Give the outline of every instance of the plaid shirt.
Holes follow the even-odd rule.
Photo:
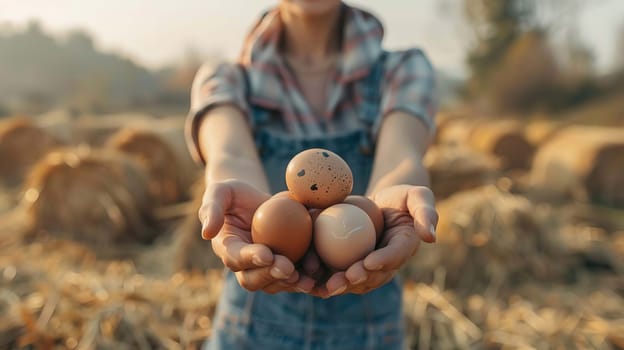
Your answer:
[[[249,103],[265,108],[280,111],[282,121],[277,128],[289,137],[298,138],[318,137],[349,129],[356,119],[357,107],[364,97],[353,86],[367,75],[382,53],[383,26],[374,16],[364,11],[344,5],[342,49],[338,61],[338,65],[329,87],[328,102],[323,115],[315,115],[310,107],[279,50],[282,25],[278,8],[269,11],[259,20],[246,39],[239,61],[246,69],[250,88],[248,96],[245,90],[245,79],[237,64],[225,63],[216,67],[203,66],[198,72],[191,90],[191,110],[186,126],[187,138],[194,157],[198,160],[203,161],[197,147],[197,130],[201,116],[210,108],[220,104],[233,104],[249,116]],[[382,119],[392,111],[401,110],[420,118],[428,128],[430,132],[434,132],[435,125],[433,120],[436,108],[434,80],[434,70],[421,50],[412,50],[389,52],[385,60],[379,122],[375,123],[373,135],[377,133]]]

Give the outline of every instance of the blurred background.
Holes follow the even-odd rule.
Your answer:
[[[183,130],[192,79],[201,64],[236,59],[244,36],[261,13],[277,2],[273,0],[187,1],[182,5],[160,0],[120,2],[59,0],[0,1],[0,349],[25,348],[143,348],[194,349],[210,335],[211,319],[220,289],[220,262],[212,255],[210,243],[200,240],[196,212],[202,190],[201,171],[186,152]],[[376,14],[384,22],[386,49],[421,47],[436,67],[440,100],[436,139],[425,159],[441,215],[438,244],[424,247],[401,273],[405,283],[405,311],[411,348],[417,349],[473,348],[624,349],[624,11],[621,0],[425,0],[349,1]]]

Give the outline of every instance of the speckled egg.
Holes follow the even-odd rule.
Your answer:
[[[295,263],[303,257],[311,243],[313,230],[311,217],[307,209],[300,203],[284,195],[278,196],[276,195],[264,202],[255,212],[252,221],[251,233],[253,242],[263,244],[267,246],[276,254],[284,255]]]
[[[310,208],[326,208],[330,206],[341,202],[351,193],[353,186],[353,175],[347,163],[338,155],[328,150],[316,148],[304,151],[296,155],[289,163],[286,170],[286,183],[289,191],[294,198],[301,203]]]
[[[314,222],[314,230],[313,239],[316,252],[321,259],[326,265],[335,270],[345,270],[354,263],[366,257],[367,254],[374,250],[376,242],[376,235],[373,223],[369,216],[360,208],[350,204],[341,203],[332,206],[323,210]]]

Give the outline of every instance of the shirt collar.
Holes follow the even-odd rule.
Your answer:
[[[283,64],[279,51],[279,45],[282,26],[279,10],[277,6],[263,15],[247,36],[239,60],[250,73],[250,82],[253,88],[251,97],[255,102],[270,108],[279,108],[284,95],[279,87],[279,66]],[[382,51],[381,43],[384,35],[383,25],[376,17],[365,11],[344,4],[344,10],[342,48],[341,50],[339,84],[346,84],[365,76],[379,57]]]

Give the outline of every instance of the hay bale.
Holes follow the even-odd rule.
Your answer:
[[[505,192],[494,186],[487,186],[481,188],[456,194],[441,202],[436,206],[440,217],[437,230],[438,238],[436,246],[422,246],[409,273],[414,275],[415,280],[424,281],[431,280],[434,270],[439,269],[446,271],[446,282],[449,287],[466,292],[489,289],[495,291],[501,288],[513,287],[514,283],[527,279],[545,279],[559,276],[561,267],[550,263],[551,259],[557,259],[559,252],[555,234],[545,234],[536,216],[534,207],[526,198]]]
[[[438,125],[436,137],[436,143],[441,145],[458,147],[459,146],[467,146],[471,133],[475,127],[484,122],[484,118],[471,118],[447,117],[447,119],[443,119]]]
[[[95,115],[83,116],[75,120],[74,125],[74,135],[76,143],[85,143],[94,146],[103,146],[112,135],[122,128],[132,126],[138,124],[150,124],[158,119],[150,115],[138,113],[117,113],[119,114],[101,115]]]
[[[138,124],[131,126],[135,129],[149,131],[155,133],[167,143],[175,154],[178,168],[178,174],[182,187],[187,194],[192,195],[191,186],[199,180],[203,180],[203,170],[192,158],[187,146],[184,130],[184,122],[187,116],[173,116],[160,118],[156,121],[149,124]]]
[[[64,150],[51,153],[39,162],[30,173],[25,187],[24,202],[33,234],[47,233],[88,243],[114,243],[128,241],[147,241],[154,237],[155,231],[150,227],[151,221],[152,202],[149,197],[146,176],[136,162],[122,153],[110,151],[96,151],[85,148]]]
[[[52,110],[37,116],[34,120],[38,126],[45,130],[54,137],[66,144],[71,144],[76,142],[75,137],[76,133],[75,126],[75,118],[71,111],[63,109],[55,109],[57,110]]]
[[[560,131],[566,127],[566,124],[562,122],[545,119],[542,119],[529,122],[525,128],[525,135],[527,140],[534,146],[538,146],[547,142],[551,139]]]
[[[22,180],[32,165],[48,152],[62,143],[50,135],[44,130],[36,126],[31,120],[24,118],[12,118],[0,122],[0,180],[7,185],[12,186],[19,184]]]
[[[433,191],[438,199],[444,198],[456,192],[481,186],[495,181],[499,172],[499,165],[497,160],[491,156],[478,153],[464,147],[432,146],[428,151],[424,159],[424,163],[429,172],[431,180],[431,187]]]
[[[116,150],[126,153],[134,157],[145,169],[149,179],[149,184],[150,194],[157,204],[162,205],[174,203],[180,200],[183,192],[179,175],[180,168],[175,154],[167,142],[156,134],[148,131],[143,131],[127,128],[119,131],[113,135],[107,142],[107,147]]]
[[[469,143],[472,148],[478,151],[495,156],[500,159],[502,168],[507,170],[510,169],[529,169],[534,151],[534,147],[530,144],[526,138],[523,125],[517,121],[513,120],[498,120],[476,125],[471,131],[469,137]]]
[[[586,198],[611,205],[624,206],[624,129],[619,129],[600,127],[568,127],[559,133],[556,137],[539,148],[535,158],[530,176],[530,183],[537,191],[554,198]]]

